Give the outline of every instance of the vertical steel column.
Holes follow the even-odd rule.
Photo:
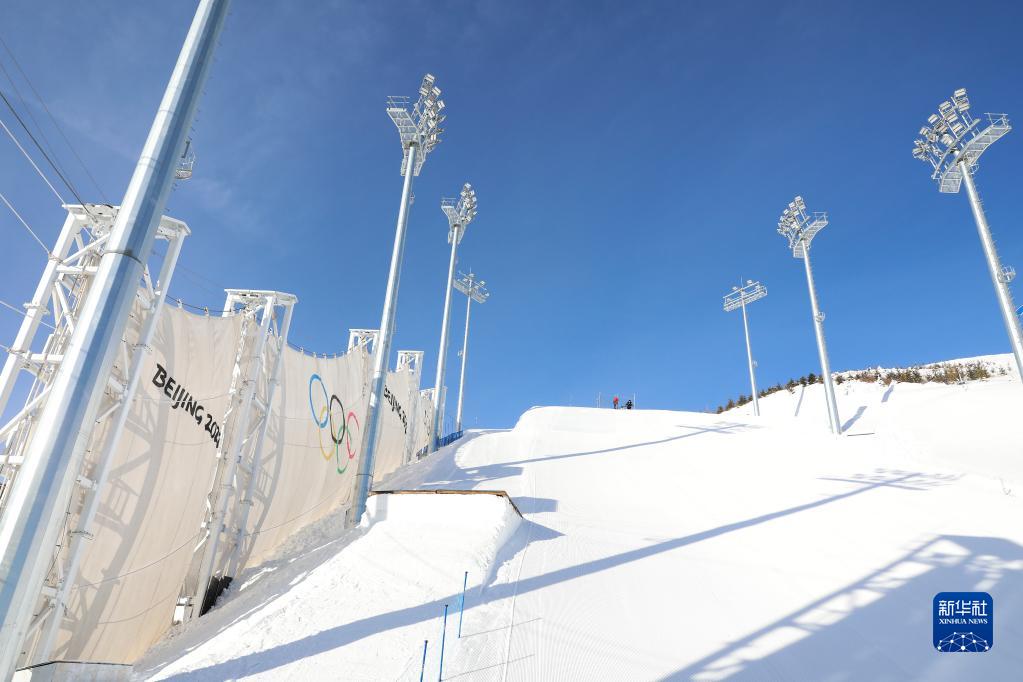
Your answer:
[[[462,354],[459,388],[459,395],[456,414],[455,432],[462,431],[462,415],[467,354],[472,297],[470,287],[470,292],[467,296],[467,304]]]
[[[451,247],[443,316],[435,384],[435,406],[433,418],[433,425],[429,445],[429,452],[434,452],[437,448],[441,437],[443,405],[446,398],[446,392],[441,389],[443,385],[446,361],[451,300],[456,263],[456,254],[462,226],[456,223],[451,228]]]
[[[132,354],[131,365],[127,370],[127,382],[112,428],[97,462],[92,486],[87,490],[85,502],[78,523],[78,527],[71,535],[68,564],[52,603],[53,609],[45,626],[34,654],[35,663],[48,662],[63,616],[63,610],[67,603],[69,593],[75,582],[87,538],[91,538],[92,526],[100,505],[100,494],[107,482],[114,453],[131,411],[132,403],[140,378],[145,355],[156,329],[166,296],[186,234],[182,232],[169,245],[158,280],[159,291],[151,304],[148,318]]]
[[[841,435],[841,429],[833,383],[827,351],[823,325],[824,315],[819,311],[816,291],[811,267],[809,243],[803,243],[804,261],[812,309],[815,330],[827,402],[829,422],[833,433],[837,435]]]
[[[23,639],[47,572],[67,504],[102,396],[155,235],[206,77],[230,0],[201,0],[142,153],[127,190],[90,291],[39,421],[0,524],[0,679],[10,679],[21,651]]]
[[[270,423],[273,400],[279,381],[280,369],[292,319],[293,305],[286,305],[283,320],[275,343],[277,351],[268,384],[265,413],[253,450],[250,475],[243,498],[238,501],[239,514],[232,551],[228,562],[226,575],[233,577],[237,575],[240,559],[241,548],[250,511],[252,507],[258,475],[261,468],[266,434]],[[264,309],[264,315],[271,315],[274,307],[269,301]]]
[[[747,351],[752,392],[752,398],[755,416],[760,416],[758,397],[755,376],[754,363],[752,353],[745,300],[743,298],[742,303],[742,311]]]
[[[401,267],[406,234],[413,176],[418,145],[414,142],[409,144],[401,200],[380,328],[380,334],[374,350],[370,395],[366,419],[366,432],[364,436],[363,456],[360,460],[354,482],[355,496],[350,523],[357,524],[365,511],[368,495],[373,483],[373,471],[380,421],[379,405],[382,399],[386,374],[386,365],[391,346]]]
[[[1015,315],[1015,307],[1008,284],[1008,280],[1003,274],[1002,267],[968,163],[960,162],[960,168],[966,188],[992,281],[1012,348],[1018,371],[1023,379],[1023,334],[1021,330],[1019,318]]]

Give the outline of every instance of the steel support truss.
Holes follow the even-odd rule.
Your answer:
[[[0,374],[0,414],[4,413],[20,379],[28,378],[28,388],[23,407],[0,427],[0,439],[4,447],[0,467],[3,483],[0,492],[0,514],[21,514],[22,509],[8,508],[6,494],[17,477],[35,430],[37,416],[43,408],[77,322],[77,316],[89,294],[93,280],[120,207],[106,205],[65,205],[68,215],[30,303],[25,304],[26,314]],[[122,436],[142,369],[166,296],[183,242],[191,232],[185,223],[163,216],[158,227],[157,239],[168,243],[155,282],[147,264],[137,292],[138,335],[134,343],[122,338],[120,351],[104,390],[104,399],[92,428],[102,438],[92,446],[95,455],[77,477],[77,486],[68,502],[69,510],[77,501],[81,506],[73,527],[67,525],[54,549],[53,565],[44,583],[25,641],[25,651],[33,651],[28,663],[49,661],[88,540],[92,540],[92,530],[113,455]]]
[[[419,390],[419,395],[418,400],[420,404],[428,405],[431,409],[430,420],[428,428],[432,425],[432,411],[435,401],[435,397],[436,389],[432,387]],[[418,460],[425,456],[429,453],[430,447],[429,441],[432,437],[432,434],[428,434],[428,443],[414,454],[414,459]]]
[[[396,371],[400,372],[407,370],[410,374],[410,403],[406,418],[412,423],[407,424],[403,461],[403,465],[411,462],[415,454],[414,447],[418,422],[417,416],[419,407],[422,362],[424,355],[424,351],[398,351]]]
[[[205,613],[237,572],[254,536],[246,531],[249,514],[257,491],[272,403],[278,385],[283,354],[297,297],[291,294],[272,291],[228,289],[223,316],[244,315],[242,330],[236,351],[229,403],[224,419],[224,437],[217,455],[217,465],[207,501],[200,535],[178,604],[181,619],[189,619]]]
[[[349,329],[349,338],[347,352],[351,352],[356,349],[364,347],[371,356],[379,336],[379,330],[375,329]]]

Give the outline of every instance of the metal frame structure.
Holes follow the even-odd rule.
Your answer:
[[[435,404],[435,389],[432,387],[428,388],[422,389],[419,392],[419,396],[418,400],[421,405],[424,401],[431,406]],[[414,453],[413,457],[417,460],[426,455],[429,451],[429,442],[424,447]]]
[[[752,355],[748,320],[746,306],[751,303],[767,296],[767,289],[758,281],[747,280],[745,285],[736,286],[727,294],[723,298],[723,308],[726,313],[741,308],[744,327],[753,405],[755,416],[760,416],[755,370],[756,364]]]
[[[827,351],[823,325],[825,316],[819,309],[809,253],[811,243],[816,234],[828,224],[827,214],[823,212],[808,213],[803,198],[798,195],[782,213],[778,223],[778,233],[787,238],[794,257],[803,259],[805,268],[823,380],[824,384],[831,430],[835,435],[840,435],[842,427],[839,417],[832,376]]]
[[[359,348],[365,347],[370,354],[372,354],[379,337],[379,330],[375,329],[350,329],[347,349],[347,353]]]
[[[117,217],[118,207],[91,204],[66,206],[68,216],[27,311],[0,376],[0,414],[6,407],[21,372],[32,376],[24,407],[0,428],[0,434],[5,446],[0,465],[5,484],[0,494],[0,509],[4,509],[8,492],[15,481],[29,443],[68,346],[82,306],[91,289],[94,276]],[[155,237],[168,245],[155,282],[147,266],[136,295],[140,314],[139,337],[134,344],[122,339],[119,359],[114,363],[94,427],[110,423],[91,472],[78,473],[76,494],[83,495],[82,509],[74,529],[65,529],[70,541],[61,540],[53,549],[52,569],[47,573],[26,638],[41,628],[41,635],[34,647],[32,662],[47,661],[87,542],[90,538],[102,491],[108,478],[110,462],[123,433],[146,354],[162,310],[184,238],[191,232],[185,223],[163,216]],[[39,333],[41,324],[51,329],[44,339]],[[53,323],[42,321],[47,316]]]
[[[281,361],[297,296],[275,291],[228,289],[223,316],[243,314],[244,320],[235,359],[229,404],[224,417],[224,433],[217,454],[217,464],[201,527],[203,534],[193,551],[193,558],[180,601],[186,619],[202,615],[236,574],[245,542],[248,517],[256,492],[274,395],[279,384]],[[220,545],[225,540],[230,544],[221,551]]]
[[[444,104],[439,98],[441,91],[435,84],[435,77],[428,73],[422,80],[419,90],[419,98],[413,106],[408,97],[389,97],[387,101],[387,113],[398,129],[403,155],[401,172],[404,178],[401,198],[377,345],[373,354],[373,370],[370,385],[370,393],[362,451],[365,455],[360,459],[354,482],[355,490],[352,512],[347,521],[351,524],[357,523],[365,511],[367,498],[372,485],[373,469],[379,435],[380,412],[388,359],[395,323],[395,315],[412,189],[412,177],[418,176],[428,154],[439,145]]]
[[[403,459],[403,463],[409,463],[414,455],[414,446],[418,422],[416,416],[418,411],[422,368],[422,362],[424,355],[424,351],[399,350],[397,356],[396,372],[408,371],[412,379],[412,387],[410,391],[410,403],[406,418],[411,422],[407,425]]]
[[[928,117],[927,124],[918,131],[921,137],[916,140],[912,156],[931,165],[933,171],[931,176],[941,193],[958,193],[961,185],[965,183],[971,207],[994,288],[1020,376],[1023,377],[1023,331],[1008,285],[1016,275],[1014,270],[1001,264],[973,177],[979,166],[979,158],[988,148],[1012,129],[1006,114],[986,114],[987,123],[969,114],[970,104],[966,90],[962,88],[954,92],[952,98],[941,103],[937,112]]]
[[[457,260],[457,249],[467,228],[477,214],[477,201],[475,192],[469,183],[465,183],[458,199],[450,198],[441,199],[441,208],[448,220],[448,240],[451,246],[445,293],[445,299],[436,373],[435,386],[438,390],[435,394],[436,401],[430,438],[430,453],[436,450],[441,436],[443,413],[446,395],[446,391],[440,388],[443,384],[446,364],[452,291]]]
[[[118,212],[93,275],[89,292],[76,311],[77,319],[58,367],[53,373],[46,401],[39,408],[37,420],[16,479],[6,493],[7,505],[0,519],[0,679],[10,679],[50,566],[52,550],[60,536],[67,508],[121,343],[149,259],[175,175],[177,162],[183,152],[229,6],[229,0],[201,0]]]
[[[466,275],[461,275],[461,279],[454,281],[454,288],[467,296],[464,339],[461,354],[461,367],[459,387],[459,395],[456,414],[455,431],[458,432],[462,431],[462,420],[466,366],[471,306],[473,300],[483,305],[489,297],[491,293],[485,289],[485,281],[475,279],[475,275],[471,271]]]

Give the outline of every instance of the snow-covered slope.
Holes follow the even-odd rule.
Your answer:
[[[820,385],[763,399],[760,419],[736,409],[723,414],[538,407],[526,413],[512,431],[479,433],[393,475],[378,488],[503,489],[511,495],[525,519],[505,543],[506,511],[450,507],[402,515],[351,533],[317,528],[323,546],[301,537],[282,559],[242,577],[216,610],[152,651],[136,669],[139,676],[175,679],[419,679],[423,640],[430,640],[425,679],[436,679],[443,604],[457,605],[465,570],[470,585],[461,639],[449,618],[443,678],[463,680],[611,680],[712,679],[786,680],[1017,679],[1023,656],[1023,531],[1019,485],[1023,484],[1023,427],[1016,416],[1023,399],[1018,379],[1000,378],[960,386],[843,384],[837,398],[849,435],[837,439],[828,433]],[[995,599],[995,642],[990,652],[971,655],[938,654],[931,645],[931,601],[938,591],[988,591]]]

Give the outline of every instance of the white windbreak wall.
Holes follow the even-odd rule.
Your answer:
[[[342,513],[350,504],[362,439],[362,431],[368,399],[370,357],[363,348],[335,358],[313,357],[289,347],[285,349],[279,387],[274,400],[260,474],[241,550],[241,567],[261,562],[298,529],[332,512]]]
[[[374,481],[378,481],[384,476],[405,464],[405,455],[407,429],[411,426],[409,413],[411,409],[410,390],[415,380],[409,370],[404,371],[388,373],[385,382],[385,388],[381,410],[381,431],[374,466]]]
[[[166,633],[204,531],[201,526],[209,500],[224,423],[245,315],[218,317],[195,315],[168,305],[161,315],[124,433],[114,453],[108,482],[101,492],[101,506],[50,659],[131,664]],[[351,502],[368,401],[371,358],[364,348],[331,358],[318,357],[285,347],[250,511],[239,547],[239,572],[266,559],[300,528],[329,514],[345,514]],[[411,373],[404,371],[387,375],[388,399],[383,406],[381,444],[374,472],[377,480],[404,463],[411,393],[419,388]],[[430,418],[421,411],[430,401],[420,399],[415,447],[424,446]],[[90,476],[105,433],[95,433],[83,474]],[[71,505],[67,530],[76,528],[82,497],[77,494]],[[220,544],[218,564],[236,547],[232,537]],[[139,336],[135,315],[125,335],[131,341]]]
[[[232,363],[224,359],[237,344],[241,327],[240,317],[214,318],[194,315],[169,306],[163,309],[123,435],[113,457],[108,483],[103,490],[91,540],[88,544],[53,653],[53,659],[131,663],[164,634],[169,625],[183,577],[200,534],[199,526],[215,463],[217,445],[215,441],[228,401]],[[106,429],[94,434],[83,473],[89,476]],[[68,528],[75,529],[82,499],[73,498]],[[138,315],[133,313],[126,335],[130,340],[138,337]]]

